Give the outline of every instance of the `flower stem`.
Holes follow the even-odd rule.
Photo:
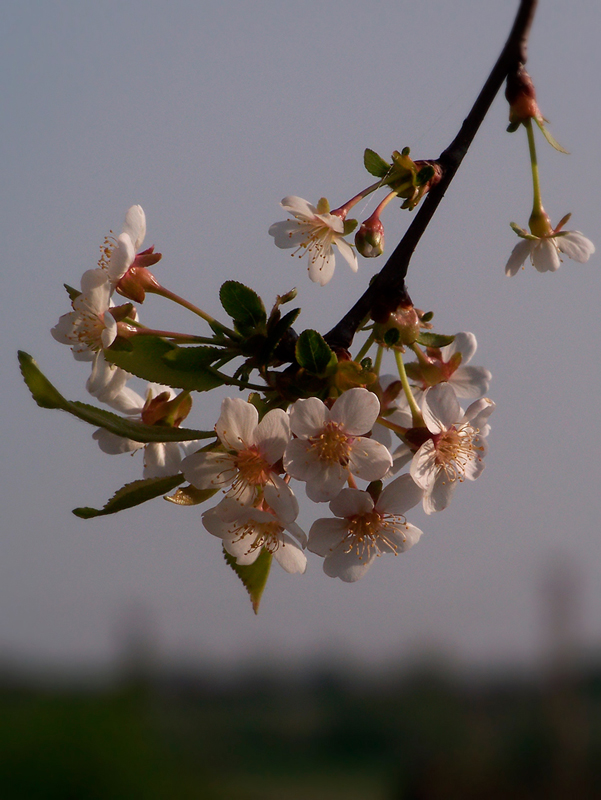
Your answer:
[[[537,158],[532,120],[529,118],[524,123],[527,133],[531,166],[533,186],[533,203],[532,216],[539,216],[544,213],[541,198],[540,185]]]
[[[374,370],[377,375],[381,374],[380,373],[381,365],[384,349],[382,346],[378,346],[376,357],[374,365]]]
[[[167,289],[161,285],[158,289],[154,289],[153,293],[157,294],[182,306],[203,319],[212,326],[218,328],[224,333],[238,341],[239,335],[234,331],[225,326],[210,315],[183,298]]]
[[[357,354],[354,360],[360,362],[364,358],[374,342],[375,336],[373,330],[368,337],[366,341]]]
[[[423,426],[424,424],[423,418],[420,410],[416,402],[411,389],[405,369],[400,350],[394,349],[395,357],[401,383],[409,405],[412,415],[414,426]]]

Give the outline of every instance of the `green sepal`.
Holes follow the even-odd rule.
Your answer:
[[[69,401],[64,398],[39,369],[34,359],[27,353],[19,351],[18,356],[23,377],[36,403],[43,408],[63,410],[96,427],[101,427],[119,436],[143,443],[156,442],[173,442],[195,440],[215,437],[214,431],[205,431],[158,425],[151,426],[129,420],[111,412],[77,401]]]
[[[251,565],[240,565],[236,563],[236,559],[223,548],[223,553],[226,563],[232,568],[243,584],[249,595],[254,613],[258,615],[259,604],[268,579],[270,569],[273,556],[269,551],[263,548],[257,559]]]
[[[426,331],[421,331],[416,342],[426,347],[435,348],[440,348],[450,344],[455,340],[455,335],[445,335],[433,333]]]
[[[543,124],[543,121],[535,118],[535,121],[548,143],[555,149],[560,152],[564,154],[569,154],[569,152],[558,143],[552,135]]]
[[[433,319],[434,313],[433,311],[429,311],[421,315],[421,322],[426,323],[430,322]]]
[[[164,477],[138,480],[125,485],[114,494],[100,510],[89,507],[82,507],[73,509],[72,513],[83,519],[88,519],[115,513],[134,507],[169,492],[185,480],[183,474]]]
[[[219,490],[218,488],[212,489],[199,489],[191,485],[176,489],[175,494],[165,496],[164,499],[177,505],[188,506],[201,504],[216,494]]]
[[[63,285],[68,295],[71,302],[73,302],[81,293],[81,291],[76,289],[65,283]]]
[[[385,333],[383,338],[385,345],[389,347],[393,347],[397,345],[401,337],[400,331],[395,328],[389,328]]]
[[[270,356],[274,351],[288,330],[296,320],[301,310],[300,308],[296,308],[289,311],[278,320],[268,332],[268,355]]]
[[[518,130],[518,129],[522,123],[521,120],[519,121],[510,123],[507,128],[506,131],[512,133]]]
[[[221,287],[219,293],[220,300],[225,310],[233,319],[237,327],[248,328],[252,329],[265,324],[267,316],[263,302],[256,292],[238,281],[228,280]]]
[[[223,380],[210,366],[198,367],[192,370],[186,359],[185,350],[157,336],[135,336],[128,340],[129,349],[118,350],[111,348],[104,351],[105,359],[128,372],[144,380],[191,391],[207,391],[223,384]],[[183,369],[178,368],[178,358],[184,365]],[[210,352],[213,348],[206,348]],[[205,348],[197,348],[204,351]]]
[[[353,232],[357,228],[358,224],[358,220],[353,218],[344,220],[343,233],[344,236],[347,236]]]
[[[525,239],[534,240],[538,238],[527,232],[529,231],[522,228],[514,222],[510,222],[510,226],[513,231],[521,238]]]
[[[381,156],[374,151],[368,148],[366,148],[364,152],[364,165],[367,171],[372,175],[379,178],[384,178],[389,172],[392,166],[384,160]]]
[[[331,349],[322,336],[316,331],[309,329],[304,331],[300,334],[295,347],[295,354],[298,364],[308,372],[317,376],[323,376],[338,363],[335,353]]]
[[[426,165],[420,169],[415,178],[415,185],[420,186],[426,184],[431,180],[435,173],[434,168],[430,165]]]

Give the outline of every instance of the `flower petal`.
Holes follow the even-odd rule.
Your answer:
[[[337,497],[330,502],[330,509],[335,516],[344,518],[360,515],[370,514],[374,508],[374,502],[370,495],[366,492],[361,490],[348,488],[341,490]]]
[[[258,423],[258,413],[256,407],[240,398],[224,398],[221,407],[221,414],[215,426],[215,430],[221,441],[228,449],[239,451],[246,448],[255,443],[254,433]]]
[[[404,515],[408,510],[416,505],[422,500],[423,494],[423,490],[413,479],[410,474],[405,474],[400,476],[387,485],[382,492],[376,504],[376,509],[378,512],[399,515]]]
[[[580,263],[585,263],[595,251],[595,245],[586,237],[577,230],[572,232],[567,232],[565,235],[556,237],[556,242],[560,251],[564,253],[571,259]]]
[[[380,403],[375,394],[363,388],[353,388],[344,392],[335,402],[331,410],[331,419],[339,424],[344,432],[352,436],[361,436],[371,431],[380,411]]]
[[[422,404],[422,414],[428,430],[432,433],[440,433],[449,430],[461,417],[461,410],[454,391],[450,383],[440,383],[426,390]]]
[[[358,268],[358,263],[356,254],[352,247],[342,238],[339,237],[334,241],[341,255],[349,265],[353,272],[357,272]]]
[[[521,268],[533,249],[533,242],[529,240],[521,240],[514,248],[507,262],[505,269],[505,274],[508,276],[512,276],[516,275],[520,268]]]
[[[146,219],[144,211],[140,205],[134,205],[127,210],[122,232],[130,237],[135,252],[139,250],[146,234]]]
[[[296,436],[306,439],[318,435],[330,419],[330,413],[323,402],[316,397],[297,400],[292,406],[290,412],[290,429]]]
[[[286,447],[290,439],[290,419],[288,414],[282,409],[274,409],[266,413],[254,432],[254,442],[265,459],[269,464],[273,464],[277,461],[282,458]]]
[[[535,247],[532,252],[532,261],[535,267],[539,272],[556,271],[559,267],[561,263],[556,243],[554,239],[542,239]]]
[[[349,450],[349,470],[361,479],[369,481],[378,480],[384,477],[393,464],[393,459],[386,447],[375,440],[363,437],[358,437],[351,444]]]

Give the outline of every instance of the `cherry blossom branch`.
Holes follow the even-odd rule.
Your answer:
[[[325,339],[331,346],[347,350],[351,346],[355,333],[366,318],[384,319],[400,305],[411,303],[405,284],[405,279],[411,257],[421,237],[431,220],[470,146],[493,101],[506,78],[514,74],[526,63],[528,37],[538,0],[521,0],[511,32],[497,61],[456,137],[441,154],[438,160],[443,172],[442,178],[430,191],[404,236],[383,267],[365,292],[341,320],[326,334]]]

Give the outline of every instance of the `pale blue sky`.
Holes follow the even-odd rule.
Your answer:
[[[276,294],[297,286],[303,311],[298,327],[329,328],[363,290],[377,263],[363,262],[356,276],[342,263],[325,289],[309,283],[302,265],[274,247],[266,229],[282,216],[278,201],[294,193],[314,202],[324,194],[337,206],[368,182],[361,156],[366,145],[383,154],[410,145],[415,158],[436,157],[453,137],[504,41],[518,2],[505,0],[345,3],[205,2],[38,2],[6,3],[0,11],[2,234],[5,278],[2,365],[5,402],[0,657],[41,659],[59,664],[106,663],[115,655],[115,629],[128,603],[145,603],[155,617],[162,654],[234,662],[265,654],[293,661],[325,648],[379,663],[434,643],[467,663],[533,662],[541,655],[540,582],[549,564],[563,558],[582,575],[581,642],[593,649],[601,637],[601,569],[599,465],[599,255],[583,266],[567,261],[554,276],[527,270],[508,280],[502,270],[515,239],[508,222],[527,223],[530,191],[525,133],[505,134],[507,105],[498,98],[410,266],[409,290],[417,307],[434,310],[438,330],[472,330],[480,343],[474,362],[493,371],[490,395],[497,403],[486,470],[478,483],[460,487],[450,508],[435,517],[411,517],[425,532],[420,544],[404,557],[381,559],[360,583],[348,586],[324,576],[316,556],[302,578],[274,567],[258,619],[253,617],[241,586],[221,562],[220,543],[202,529],[199,509],[177,509],[161,500],[114,517],[82,522],[69,512],[76,505],[100,505],[121,485],[140,476],[139,460],[101,455],[87,426],[60,413],[37,409],[18,377],[15,349],[26,349],[68,397],[85,400],[86,369],[50,337],[49,329],[68,308],[62,282],[77,284],[83,271],[96,265],[98,247],[109,229],[119,230],[127,207],[140,202],[148,215],[148,241],[165,255],[155,273],[164,284],[218,314],[218,287],[227,277],[245,281],[271,302]],[[601,17],[596,1],[541,0],[531,39],[529,66],[543,111],[570,157],[540,146],[543,200],[554,222],[573,210],[572,226],[599,243]],[[151,299],[143,309],[145,322],[161,327],[189,326],[188,316]],[[197,428],[214,425],[221,396],[197,399],[191,421]],[[390,252],[410,220],[391,204],[384,215]],[[300,521],[308,530],[313,507],[303,506]]]

